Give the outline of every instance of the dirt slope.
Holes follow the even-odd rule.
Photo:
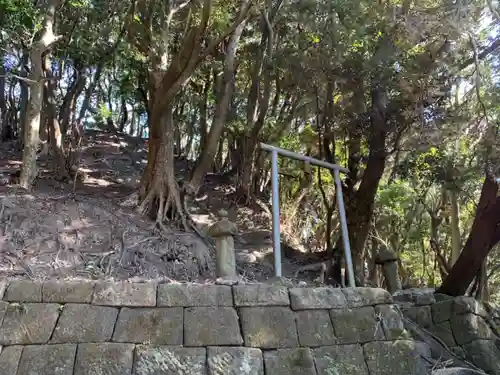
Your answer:
[[[213,268],[213,241],[169,227],[161,231],[154,228],[153,223],[134,213],[135,190],[145,163],[146,152],[144,142],[113,134],[90,131],[86,134],[79,171],[81,176],[71,184],[56,181],[50,173],[50,158],[40,158],[41,174],[34,189],[29,195],[15,186],[15,179],[10,178],[20,167],[21,154],[13,143],[0,146],[0,277],[42,279],[64,278],[109,279],[147,279],[206,282],[214,279]],[[273,276],[273,263],[269,213],[257,206],[253,207],[240,206],[230,199],[233,190],[231,181],[223,176],[209,175],[199,196],[189,209],[202,234],[217,218],[216,213],[222,208],[228,211],[230,219],[237,223],[240,233],[235,240],[239,273],[251,280],[263,280]],[[283,265],[284,276],[291,277],[299,266],[313,260],[284,246],[285,254]],[[178,158],[176,172],[181,179],[191,164],[189,160]]]

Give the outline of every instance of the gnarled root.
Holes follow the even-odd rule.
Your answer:
[[[180,189],[174,177],[164,176],[160,174],[154,174],[152,181],[148,181],[145,186],[141,189],[140,198],[140,203],[138,207],[138,212],[149,217],[159,223],[166,221],[173,222],[179,221],[187,232],[192,227],[187,209],[182,202]]]

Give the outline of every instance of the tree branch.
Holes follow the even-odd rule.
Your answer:
[[[23,77],[12,73],[7,73],[9,74],[1,75],[0,74],[0,78],[12,78],[16,79],[20,81],[26,82],[28,84],[33,84],[38,83],[38,82],[28,78],[27,77]],[[42,77],[42,82],[49,81],[53,81],[62,79],[59,77],[44,77],[43,79]]]
[[[480,52],[479,52],[472,57],[464,61],[458,65],[456,73],[457,72],[459,72],[464,69],[475,63],[476,59],[479,60],[483,60],[488,57],[491,53],[495,52],[496,50],[500,48],[500,38],[497,38],[491,45]]]
[[[242,22],[248,17],[249,11],[253,5],[253,1],[243,0],[248,3],[241,11],[231,26],[227,29],[217,38],[205,48],[202,54],[198,58],[198,63],[202,62],[207,57],[214,51],[216,47],[230,35],[231,35],[238,26]]]

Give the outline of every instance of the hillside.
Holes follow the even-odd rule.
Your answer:
[[[155,228],[154,223],[135,213],[136,189],[145,161],[146,153],[143,142],[126,136],[95,131],[87,131],[83,145],[78,177],[73,183],[57,182],[49,172],[50,158],[39,157],[41,171],[33,191],[28,194],[15,186],[15,176],[20,167],[21,154],[14,143],[7,144],[0,152],[0,169],[2,174],[0,224],[2,233],[0,245],[0,276],[13,278],[48,279],[106,279],[202,281],[213,280],[213,241],[204,235],[202,239],[194,233],[186,233],[174,227]],[[232,192],[231,181],[223,176],[212,174],[207,177],[198,197],[189,210],[202,235],[217,218],[217,211],[225,209],[240,231],[235,241],[239,271],[244,278],[251,280],[264,280],[273,276],[272,246],[269,215],[256,204],[251,207],[239,205],[230,198]],[[283,268],[284,276],[292,276],[299,266],[310,261],[306,255],[283,244],[285,257]],[[181,179],[191,162],[179,157],[176,161],[177,178]]]

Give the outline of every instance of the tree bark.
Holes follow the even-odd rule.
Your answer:
[[[23,165],[20,180],[20,186],[26,189],[30,190],[33,183],[37,175],[36,155],[39,142],[39,136],[40,122],[43,100],[43,80],[42,82],[43,68],[42,59],[44,52],[59,38],[53,34],[53,28],[55,17],[55,9],[60,0],[51,0],[46,4],[45,15],[43,25],[43,32],[39,40],[33,46],[30,52],[31,68],[30,78],[33,82],[30,86],[30,97],[28,102],[26,120],[26,127],[24,137],[23,160]]]
[[[463,295],[479,271],[484,260],[490,251],[500,240],[500,196],[497,196],[498,190],[498,185],[493,176],[487,175],[483,185],[474,221],[468,238],[455,264],[441,286],[436,292],[439,293],[455,296]]]

